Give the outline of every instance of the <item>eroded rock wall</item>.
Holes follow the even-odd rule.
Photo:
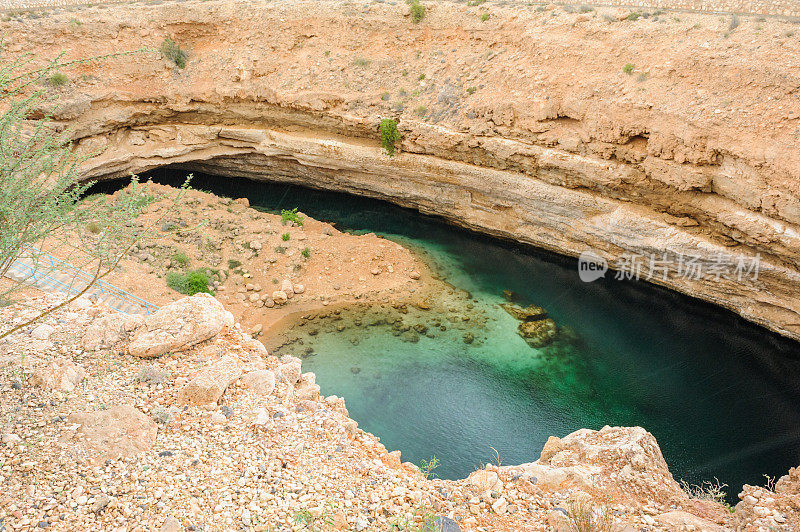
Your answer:
[[[221,174],[292,183],[377,197],[440,216],[469,228],[575,256],[590,248],[621,269],[628,257],[639,257],[642,278],[717,304],[789,337],[800,338],[800,168],[797,58],[800,44],[788,35],[792,23],[774,20],[724,36],[719,18],[693,14],[681,20],[612,22],[601,13],[540,12],[524,7],[493,7],[489,21],[480,21],[480,11],[463,5],[431,4],[423,23],[411,24],[405,7],[374,4],[364,7],[323,2],[249,6],[185,2],[178,11],[141,5],[123,11],[87,9],[79,29],[57,14],[31,28],[14,22],[6,28],[16,39],[11,54],[29,47],[85,55],[158,44],[169,35],[190,53],[187,68],[179,69],[158,54],[146,53],[78,67],[63,95],[58,117],[71,131],[81,152],[102,152],[86,165],[86,178],[113,178],[169,164]],[[389,158],[379,146],[378,123],[387,116],[397,119],[402,136],[399,155]],[[649,272],[648,260],[665,260],[669,272]],[[701,265],[702,275],[686,275],[684,258]],[[760,260],[758,275],[734,269],[740,264],[748,267]]]

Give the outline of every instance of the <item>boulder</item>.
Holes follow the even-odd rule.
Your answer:
[[[190,403],[198,405],[216,404],[229,385],[239,378],[242,373],[239,361],[230,355],[224,357],[203,370],[197,375],[179,391],[178,398],[181,403]]]
[[[46,324],[40,324],[33,329],[30,334],[32,338],[40,340],[47,340],[52,334],[56,329],[52,325]]]
[[[558,329],[554,321],[548,318],[543,320],[523,322],[519,324],[518,331],[520,335],[531,347],[538,348],[546,346],[554,341],[558,333]]]
[[[305,291],[304,285],[297,283],[299,284],[294,284],[293,289],[294,294],[303,294]]]
[[[77,430],[77,434],[82,437],[86,445],[97,453],[100,460],[132,457],[151,448],[155,443],[157,432],[157,426],[151,418],[132,406],[126,405],[120,405],[102,411],[70,414],[69,421],[81,425]]]
[[[51,390],[66,391],[71,391],[85,378],[85,370],[68,358],[64,357],[59,357],[46,366],[35,369],[29,380],[30,384]]]
[[[284,292],[287,298],[292,298],[295,293],[293,283],[289,280],[282,280],[280,291]]]
[[[137,329],[143,325],[145,317],[141,315],[127,315],[115,312],[96,319],[91,322],[87,328],[82,341],[84,349],[92,351],[104,349],[114,349],[120,347],[129,341],[130,337]]]
[[[276,305],[280,305],[284,304],[288,301],[288,297],[287,293],[281,290],[273,291],[271,298]]]
[[[522,307],[518,305],[507,303],[499,305],[509,314],[516,319],[522,321],[539,321],[547,318],[548,314],[546,310],[539,306],[534,305],[530,305],[526,307]]]
[[[234,322],[232,314],[224,309],[221,303],[209,294],[201,293],[181,299],[165,306],[155,313],[146,317],[142,326],[135,333],[128,348],[131,355],[147,358],[156,357],[171,351],[180,351],[213,337],[220,333],[224,327],[231,327]]]
[[[292,385],[296,384],[300,379],[302,374],[301,365],[301,361],[295,357],[285,356],[280,358],[280,364],[277,371],[277,376],[282,381],[284,381]]]
[[[276,382],[275,375],[273,372],[267,369],[252,371],[244,375],[241,380],[242,384],[247,388],[252,390],[258,394],[265,396],[270,395],[274,391]]]
[[[318,399],[320,395],[320,387],[315,382],[315,374],[311,372],[302,375],[301,379],[297,385],[295,392],[295,396],[298,401],[314,401]]]
[[[502,487],[497,473],[486,469],[482,469],[471,473],[467,479],[470,485],[472,485],[478,492],[495,491],[499,491]]]
[[[620,497],[636,504],[644,504],[648,501],[658,501],[662,504],[683,504],[689,499],[671,475],[654,436],[640,427],[606,427],[598,431],[583,428],[562,438],[549,440],[542,452],[542,456],[538,462],[500,468],[513,476],[518,475],[529,478],[535,477],[539,484],[559,485],[566,482],[582,487],[588,492],[594,490],[617,493]]]

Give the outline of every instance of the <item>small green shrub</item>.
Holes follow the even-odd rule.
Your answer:
[[[310,254],[310,250],[309,247],[305,247],[301,252],[301,255],[306,258],[309,258]]]
[[[583,14],[588,13],[594,11],[594,8],[590,6],[586,5],[583,5],[579,7],[579,13]]]
[[[168,286],[178,292],[189,296],[202,292],[207,293],[211,293],[209,286],[209,270],[201,268],[183,273],[173,272],[167,273],[166,280]]]
[[[184,268],[189,265],[190,260],[188,256],[185,252],[181,251],[177,251],[172,255],[171,260],[175,263],[179,265],[180,267]]]
[[[397,122],[392,119],[386,118],[381,120],[380,129],[381,145],[385,148],[388,155],[393,156],[395,152],[395,145],[400,139],[400,135],[397,129]]]
[[[160,47],[160,51],[163,56],[175,64],[178,68],[182,69],[186,67],[187,53],[181,49],[178,44],[169,38],[165,38]]]
[[[471,0],[467,2],[467,5],[472,7],[481,5],[487,1],[485,0]]]
[[[639,11],[634,11],[625,17],[625,20],[634,21],[638,20],[642,15]]]
[[[52,75],[48,77],[47,82],[50,86],[57,87],[62,86],[68,83],[69,79],[66,75],[60,72],[56,72],[52,74]]]
[[[368,59],[362,57],[358,57],[353,60],[353,64],[359,67],[364,68],[368,67],[370,65],[371,61]]]
[[[277,246],[274,248],[274,252],[281,254],[284,254],[286,250],[286,247],[281,246]]]
[[[481,14],[480,20],[483,22],[489,20],[490,16],[491,15],[487,12],[485,12]]]
[[[423,73],[418,76],[418,81],[421,81],[425,79],[426,75]]]
[[[282,234],[281,237],[283,241],[286,241],[290,240],[290,233],[287,232],[287,233]]]
[[[419,117],[422,117],[426,115],[428,110],[426,106],[419,105],[414,111],[415,115]]]
[[[636,67],[631,63],[627,63],[623,68],[623,72],[629,75],[631,75]]]
[[[303,218],[298,213],[298,207],[291,210],[281,209],[281,219],[284,224],[289,221],[301,226],[303,225]]]
[[[242,265],[241,261],[233,259],[229,259],[228,262],[228,269],[233,270],[238,268]]]
[[[477,91],[477,87],[473,86],[466,88],[466,92],[471,95],[475,93]]]
[[[434,454],[430,460],[421,460],[419,467],[421,473],[426,479],[436,477],[432,472],[440,466],[440,462],[438,458]]]
[[[424,18],[425,14],[425,6],[419,3],[419,0],[409,0],[410,8],[410,13],[412,21],[416,24],[420,22]]]

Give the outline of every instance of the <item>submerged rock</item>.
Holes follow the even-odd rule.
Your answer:
[[[535,321],[529,321],[520,323],[518,329],[519,333],[531,347],[538,348],[546,346],[553,342],[557,336],[558,332],[558,328],[554,321],[548,318],[543,320]]]
[[[542,307],[534,305],[530,305],[526,307],[522,307],[514,304],[505,303],[500,305],[506,312],[516,319],[522,321],[537,321],[545,319],[548,317],[547,311]]]

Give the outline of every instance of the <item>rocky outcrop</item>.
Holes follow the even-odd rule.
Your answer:
[[[664,19],[644,32],[641,20],[615,24],[602,17],[557,10],[539,13],[520,6],[495,6],[490,24],[482,24],[462,5],[436,4],[421,25],[410,25],[397,6],[371,4],[357,17],[347,15],[335,2],[297,3],[280,10],[258,4],[244,18],[234,5],[185,2],[179,12],[132,5],[122,13],[93,9],[82,14],[88,24],[110,28],[108,32],[68,31],[67,15],[37,20],[35,31],[20,25],[0,26],[10,36],[12,54],[34,47],[54,58],[62,49],[106,51],[157,44],[167,35],[195,53],[182,71],[156,55],[120,59],[107,68],[83,67],[88,81],[67,86],[57,117],[70,127],[80,151],[103,152],[83,167],[87,179],[119,177],[165,165],[367,195],[440,216],[467,228],[575,256],[591,248],[615,269],[725,307],[782,334],[800,339],[800,192],[800,156],[796,149],[795,72],[790,58],[800,53],[796,40],[769,37],[785,33],[780,21],[766,21],[764,31],[741,27],[730,40],[701,38],[696,30],[719,22],[698,16]],[[396,117],[402,138],[397,156],[389,158],[379,146],[378,124],[386,115]],[[374,41],[374,27],[380,27],[387,38]],[[621,68],[628,60],[637,63],[628,75]],[[759,258],[758,276],[750,269]],[[688,35],[676,44],[674,34]]]
[[[233,326],[233,317],[212,295],[201,293],[174,302],[163,307],[153,314],[146,317],[142,325],[134,334],[128,347],[130,355],[146,358],[156,357],[172,351],[180,351],[215,336],[225,327]]]
[[[131,336],[144,322],[144,316],[138,315],[128,315],[120,313],[112,313],[93,320],[89,325],[86,330],[83,340],[83,348],[93,351],[103,349],[120,349],[129,342]]]
[[[227,388],[242,375],[241,362],[233,356],[226,355],[203,370],[179,391],[179,401],[183,403],[190,403],[198,405],[215,405]]]
[[[151,448],[155,442],[157,431],[157,426],[151,418],[132,406],[123,405],[96,412],[74,413],[69,416],[69,422],[80,425],[76,431],[82,437],[82,442],[95,456],[96,460],[114,459],[132,457]]]
[[[588,492],[599,491],[610,493],[623,500],[654,500],[665,506],[687,502],[688,497],[671,475],[654,436],[641,427],[605,427],[599,430],[581,429],[563,438],[550,437],[544,447],[539,460],[532,463],[503,467],[502,470],[515,476],[527,478],[538,484],[548,485],[575,484]]]
[[[85,378],[85,370],[68,358],[64,357],[59,357],[44,367],[37,368],[32,374],[29,380],[31,385],[38,386],[51,390],[64,391],[68,392],[73,390]]]

